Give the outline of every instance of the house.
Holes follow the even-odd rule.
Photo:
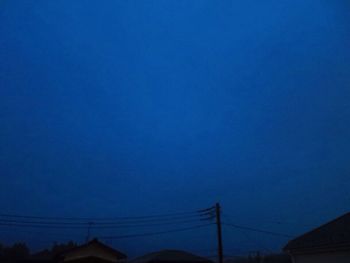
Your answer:
[[[118,251],[102,243],[96,239],[95,239],[87,243],[79,246],[75,245],[62,245],[50,250],[44,250],[33,255],[29,259],[21,261],[20,263],[63,263],[67,262],[72,263],[121,263],[126,262],[127,256],[121,252]]]
[[[291,255],[294,263],[341,263],[350,262],[350,212],[331,221],[292,240],[284,247],[284,251]]]
[[[152,253],[142,256],[131,261],[131,263],[213,263],[213,262],[205,258],[192,254],[188,252],[177,250],[163,250],[161,251]]]
[[[121,252],[118,251],[102,243],[96,239],[95,239],[85,244],[72,249],[62,253],[55,258],[59,262],[82,263],[107,263],[126,262],[127,256]]]
[[[275,254],[261,255],[261,256],[258,254],[254,256],[250,255],[251,256],[239,256],[231,257],[228,259],[226,259],[224,263],[292,263],[291,259],[289,255],[284,253],[280,253],[282,254]]]

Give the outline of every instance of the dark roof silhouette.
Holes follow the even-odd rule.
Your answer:
[[[328,250],[341,249],[350,246],[350,212],[327,223],[288,242],[288,243],[284,248],[285,251],[292,252],[301,252],[311,250]]]
[[[212,262],[212,261],[190,253],[185,251],[175,250],[161,250],[161,251],[150,253],[135,259],[130,262],[135,263],[140,263],[161,262],[196,262],[201,263],[208,262],[206,263]]]
[[[121,252],[118,251],[102,243],[96,239],[89,242],[82,245],[71,248],[63,248],[58,249],[61,251],[47,250],[47,249],[34,254],[28,259],[21,261],[23,263],[52,263],[63,262],[65,258],[70,255],[90,247],[90,246],[94,247],[98,247],[112,255],[119,260],[123,260],[127,258],[127,256]],[[92,255],[87,255],[79,259],[70,260],[73,262],[82,262],[80,261],[89,262],[104,262],[109,261],[98,257],[98,256],[91,254]]]
[[[30,259],[34,261],[34,260],[41,261],[47,261],[51,260],[55,257],[56,253],[55,255],[52,251],[45,249],[45,250],[38,252],[30,256]]]
[[[59,255],[60,258],[64,257],[71,253],[75,253],[75,252],[88,247],[91,246],[97,246],[107,251],[115,256],[120,259],[126,259],[127,257],[125,254],[110,247],[106,245],[99,241],[95,238],[89,242],[80,246],[77,246],[77,247],[64,252]]]

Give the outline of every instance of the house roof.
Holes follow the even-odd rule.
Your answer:
[[[133,260],[132,259],[132,263],[140,263],[159,262],[211,262],[210,260],[201,257],[190,253],[185,251],[175,250],[161,250],[161,251],[150,253],[140,257]]]
[[[41,251],[30,256],[30,260],[37,261],[48,261],[52,260],[53,257],[54,259],[55,254],[51,251],[46,249],[42,251]]]
[[[93,240],[87,243],[77,247],[64,252],[65,253],[60,254],[59,257],[65,257],[80,250],[87,248],[91,246],[96,246],[101,248],[106,251],[107,251],[116,257],[120,259],[126,259],[127,257],[126,255],[121,252],[114,249],[104,244],[97,239],[93,239]]]
[[[346,247],[350,246],[350,212],[337,218],[306,233],[301,236],[294,239],[288,242],[288,243],[284,248],[285,251],[292,252],[304,252],[312,250],[341,249],[342,247]]]

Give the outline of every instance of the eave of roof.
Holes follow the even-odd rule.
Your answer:
[[[339,250],[344,247],[348,247],[350,243],[350,213],[347,213],[339,217],[310,231],[288,242],[286,246],[282,249],[286,252],[291,253],[308,253],[311,251],[330,251]]]

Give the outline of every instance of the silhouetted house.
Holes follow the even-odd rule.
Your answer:
[[[80,246],[75,246],[74,248],[66,249],[63,251],[44,250],[31,256],[28,260],[22,261],[20,263],[62,263],[66,262],[73,263],[121,263],[126,262],[128,256],[100,242],[96,239]]]
[[[285,246],[284,251],[291,255],[294,263],[322,263],[324,262],[345,263],[350,263],[350,212],[305,234],[292,240]]]
[[[282,253],[284,254],[278,254],[260,255],[241,256],[230,257],[230,258],[225,260],[224,263],[292,263],[291,259],[289,255]]]
[[[121,252],[118,251],[100,242],[96,238],[90,242],[72,249],[61,254],[57,256],[56,260],[59,262],[82,263],[109,263],[124,262],[127,260],[127,256]]]
[[[131,261],[131,263],[213,263],[212,261],[190,253],[184,251],[174,250],[163,250],[161,251],[152,253],[144,255]]]

